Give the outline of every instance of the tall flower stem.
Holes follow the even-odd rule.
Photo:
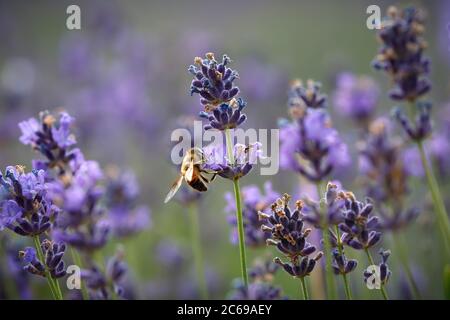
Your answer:
[[[241,203],[241,195],[239,183],[238,178],[233,181],[234,192],[236,205],[236,214],[238,231],[239,243],[240,258],[242,278],[244,284],[247,289],[248,286],[248,280],[247,267],[246,256],[245,239],[244,232],[243,217]],[[231,165],[235,165],[235,161],[233,153],[233,143],[231,135],[230,129],[226,129],[225,131],[228,159]]]
[[[418,141],[416,142],[420,155],[423,169],[424,169],[427,181],[430,191],[432,197],[433,203],[437,216],[437,222],[443,238],[445,250],[445,256],[447,261],[450,260],[450,224],[447,212],[442,198],[437,180],[433,172],[431,165],[427,159],[422,141]],[[415,105],[416,101],[411,101],[408,105],[409,114],[411,119],[414,119],[416,113]]]
[[[407,259],[407,251],[406,253],[404,249],[405,247],[404,242],[400,233],[396,234],[393,233],[392,236],[393,242],[396,249],[397,254],[401,262],[412,291],[413,295],[418,299],[422,299],[421,293],[415,280]]]
[[[327,290],[327,294],[329,299],[333,300],[337,299],[337,290],[333,272],[332,268],[331,245],[329,234],[328,226],[326,214],[322,205],[322,194],[320,181],[316,183],[316,184],[321,213],[322,215],[322,233],[326,262],[325,270],[326,278]]]
[[[78,252],[72,246],[71,249],[70,247],[71,251],[72,258],[75,264],[76,264],[81,270],[83,266],[82,265],[81,258]],[[83,300],[89,300],[89,295],[85,284],[82,280],[80,283],[81,287],[81,292]]]
[[[188,209],[190,218],[191,236],[192,248],[194,256],[196,273],[201,298],[206,300],[208,297],[208,293],[205,276],[203,257],[199,221],[199,215],[198,208],[196,204],[191,204]]]
[[[45,260],[43,252],[41,247],[40,240],[38,235],[37,235],[33,237],[34,244],[37,252],[37,254],[39,259],[44,266],[45,277],[46,277],[51,292],[54,299],[57,300],[62,300],[62,295],[60,291],[60,289],[58,293],[58,289],[52,278],[50,273],[45,265]]]
[[[304,301],[305,300],[309,300],[309,296],[307,288],[304,277],[301,277],[300,279],[303,296]]]
[[[448,215],[442,198],[436,178],[426,156],[423,145],[423,142],[419,141],[417,144],[419,150],[422,163],[426,176],[429,187],[433,201],[434,206],[437,214],[437,221],[444,239],[444,243],[446,250],[446,259],[449,260],[450,244],[450,224],[448,219]]]
[[[352,300],[352,296],[350,288],[347,277],[346,273],[342,274],[342,275],[344,282],[345,291],[347,299],[348,300]],[[338,226],[335,226],[335,229],[337,241],[337,245],[339,252],[342,257],[343,254],[343,245],[340,239],[340,232]]]
[[[370,264],[375,266],[374,260],[373,259],[371,255],[369,250],[366,248],[364,249],[368,258]],[[380,284],[380,287],[382,295],[385,300],[389,300],[387,293],[383,285],[384,284]]]

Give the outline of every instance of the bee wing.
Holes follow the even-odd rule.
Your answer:
[[[187,182],[192,181],[194,173],[194,162],[191,162],[189,165],[189,167],[185,174],[185,178]]]
[[[183,180],[183,176],[180,175],[178,179],[174,182],[166,197],[164,201],[164,203],[168,203],[173,197],[176,193],[180,187]]]

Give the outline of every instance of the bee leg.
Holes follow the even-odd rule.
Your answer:
[[[201,178],[205,180],[205,181],[209,183],[213,181],[215,178],[217,174],[215,172],[210,179],[209,179],[203,175],[200,174]]]

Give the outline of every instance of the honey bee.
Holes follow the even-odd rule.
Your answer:
[[[202,150],[198,148],[190,148],[186,153],[183,159],[179,176],[173,184],[165,199],[164,203],[169,202],[173,197],[181,186],[183,178],[189,186],[196,190],[200,192],[205,192],[208,188],[207,184],[213,181],[217,173],[218,172],[205,170],[201,168],[201,164],[205,163],[205,157]],[[207,174],[212,174],[211,179],[206,176]]]

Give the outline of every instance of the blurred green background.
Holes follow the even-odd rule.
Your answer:
[[[286,99],[289,81],[294,78],[312,78],[321,82],[325,93],[332,94],[336,73],[345,70],[374,77],[382,88],[383,96],[377,114],[387,114],[393,104],[385,95],[390,85],[385,75],[374,71],[370,65],[378,46],[374,31],[366,28],[366,9],[369,4],[379,4],[383,13],[391,3],[402,6],[413,4],[425,9],[428,16],[426,37],[429,42],[427,53],[432,59],[433,102],[438,107],[448,100],[450,59],[442,33],[442,10],[446,3],[437,1],[255,1],[21,1],[0,1],[0,72],[3,78],[0,97],[8,97],[11,83],[26,84],[19,102],[10,103],[6,98],[0,103],[0,168],[19,163],[29,166],[35,154],[16,140],[20,134],[16,122],[36,115],[41,110],[65,109],[76,117],[78,140],[87,158],[98,160],[102,165],[115,164],[135,171],[141,187],[141,200],[152,208],[153,227],[125,243],[127,261],[131,264],[133,281],[140,284],[142,297],[157,297],[145,283],[161,282],[161,286],[181,286],[180,282],[190,281],[194,275],[190,249],[188,216],[184,207],[174,202],[164,205],[163,200],[177,173],[175,166],[170,163],[170,132],[177,127],[177,120],[184,115],[191,115],[200,110],[196,98],[188,94],[191,77],[186,70],[196,56],[202,55],[207,51],[229,55],[240,74],[237,84],[248,103],[246,128],[277,128],[278,118],[287,117]],[[232,190],[231,182],[218,179],[201,202],[201,228],[206,267],[215,285],[212,291],[213,298],[224,298],[231,287],[231,280],[240,276],[238,249],[229,242],[230,227],[226,222],[224,194]],[[123,105],[112,92],[110,104],[102,97],[102,107],[98,107],[95,93],[83,100],[84,93],[114,77],[119,85],[110,86],[111,90],[120,90],[120,84],[134,75],[135,69],[144,75],[137,80],[141,96],[121,110]],[[173,242],[180,247],[188,260],[177,270],[168,270],[155,261],[156,247],[161,242]],[[242,180],[241,185],[262,184],[269,178],[278,192],[294,192],[299,180],[288,172],[281,171],[274,177],[261,177],[256,170]],[[65,55],[77,54],[77,42],[88,47],[79,60],[94,59],[93,65],[84,65],[86,75],[80,78],[64,68]],[[413,259],[429,266],[427,273],[433,270],[433,229],[417,246]],[[77,4],[81,7],[82,29],[70,31],[65,28],[66,9],[69,4]],[[355,131],[331,106],[333,121],[353,152]],[[286,294],[293,298],[300,296],[298,284],[280,271],[275,282],[282,285]],[[378,298],[378,294],[365,289],[362,284],[362,264],[352,278],[355,295]],[[276,256],[272,248],[248,249],[249,261],[262,256]],[[427,297],[440,296],[439,283],[429,283]],[[424,233],[423,227],[414,226],[408,230],[409,242],[419,230]],[[160,297],[180,298],[184,296],[175,289]],[[357,177],[357,163],[355,159],[347,176]],[[118,241],[114,241],[107,248],[105,256],[114,251]],[[18,60],[26,63],[14,72],[14,62]],[[135,109],[140,110],[135,118],[126,116]],[[396,267],[393,262],[394,282],[398,281]],[[126,70],[130,62],[135,64],[131,72]],[[126,94],[136,97],[132,90]],[[423,192],[419,187],[414,194]],[[95,64],[103,65],[99,71]]]

